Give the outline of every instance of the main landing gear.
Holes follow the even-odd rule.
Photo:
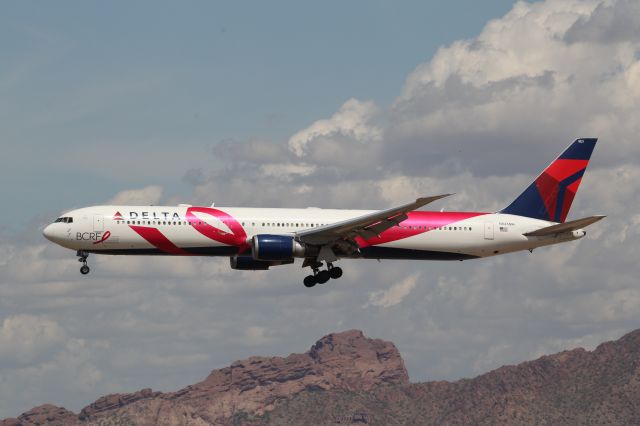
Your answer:
[[[84,275],[88,274],[90,272],[90,268],[87,264],[87,259],[89,255],[89,253],[82,251],[78,250],[80,251],[77,251],[77,256],[79,257],[78,261],[83,263],[83,264],[80,269],[81,274]]]
[[[313,275],[310,275],[304,278],[303,282],[305,287],[310,288],[318,284],[324,284],[331,279],[336,279],[340,278],[343,274],[342,268],[338,267],[334,267],[332,263],[327,262],[327,270],[319,270],[323,263],[318,262],[312,266],[313,271]]]

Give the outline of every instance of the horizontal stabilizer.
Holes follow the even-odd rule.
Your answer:
[[[542,228],[535,231],[529,232],[522,235],[526,236],[545,236],[567,232],[574,231],[583,228],[596,222],[606,217],[607,216],[601,215],[597,215],[595,216],[587,217],[563,223]]]

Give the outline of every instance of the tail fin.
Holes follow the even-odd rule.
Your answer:
[[[544,170],[528,188],[507,207],[501,211],[501,213],[518,215],[561,223],[564,223],[598,138],[584,138],[575,140],[563,153]]]

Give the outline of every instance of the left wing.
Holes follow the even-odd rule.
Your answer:
[[[454,194],[444,194],[430,197],[419,198],[414,202],[400,206],[335,223],[316,228],[304,230],[296,233],[296,239],[301,242],[314,245],[327,245],[343,239],[352,240],[359,236],[365,239],[369,239],[379,235],[386,230],[397,225],[408,218],[407,213],[439,199],[449,196]]]

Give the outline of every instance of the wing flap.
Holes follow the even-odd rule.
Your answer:
[[[567,232],[577,230],[583,228],[601,220],[607,216],[601,215],[596,215],[567,222],[542,228],[534,231],[522,234],[525,236],[545,236]]]

